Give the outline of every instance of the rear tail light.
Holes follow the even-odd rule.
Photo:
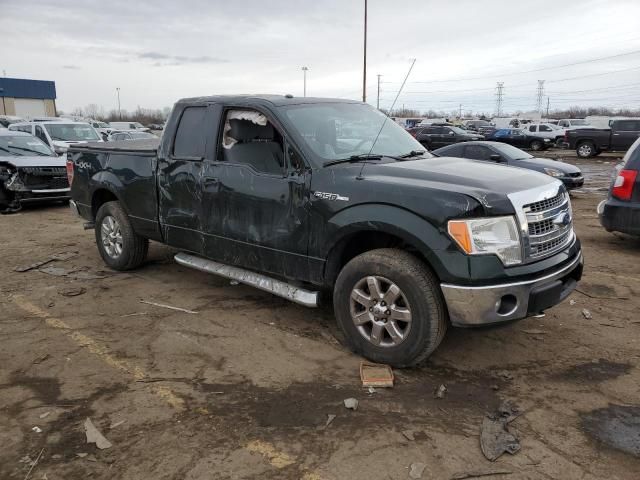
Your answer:
[[[611,194],[614,197],[621,200],[630,200],[632,195],[634,186],[638,172],[635,170],[621,170],[615,180]]]
[[[71,186],[73,181],[74,175],[74,164],[72,159],[68,157],[67,160],[66,165],[66,169],[69,186]]]

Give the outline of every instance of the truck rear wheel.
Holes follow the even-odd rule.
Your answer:
[[[344,334],[348,346],[357,353],[373,361],[397,367],[406,367],[420,364],[435,350],[442,340],[447,328],[447,315],[438,281],[427,265],[406,251],[394,249],[376,249],[359,255],[346,264],[339,274],[334,287],[334,310],[337,322]]]
[[[121,271],[128,270],[138,267],[144,260],[148,251],[148,239],[141,237],[135,233],[127,216],[119,202],[111,201],[103,204],[97,212],[95,224],[95,234],[98,250],[105,263],[112,269]]]
[[[535,151],[538,151],[543,149],[544,145],[542,141],[538,140],[533,140],[530,144],[530,148]]]
[[[586,141],[588,142],[583,142],[579,144],[576,150],[577,155],[582,158],[586,158],[591,157],[596,155],[596,150],[595,146],[592,142]]]

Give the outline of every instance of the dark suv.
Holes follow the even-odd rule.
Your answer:
[[[622,161],[616,168],[609,191],[607,199],[602,201],[597,208],[601,223],[607,231],[615,231],[640,236],[640,138],[638,138],[629,149]]]
[[[409,130],[409,133],[424,146],[430,150],[461,142],[480,140],[484,140],[483,136],[472,132],[466,131],[458,127],[453,126],[429,125],[430,126],[416,127]]]

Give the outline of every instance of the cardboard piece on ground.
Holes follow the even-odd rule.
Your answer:
[[[392,369],[387,365],[364,362],[361,362],[360,367],[360,375],[363,387],[394,387],[394,375]]]

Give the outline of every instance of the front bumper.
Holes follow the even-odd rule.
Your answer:
[[[597,207],[597,212],[600,222],[605,229],[610,232],[615,231],[632,235],[640,235],[640,202],[634,202],[622,201],[610,198],[600,202]]]
[[[582,176],[578,177],[562,177],[558,179],[561,180],[565,186],[567,190],[570,190],[582,187],[584,183],[584,178],[585,177]]]
[[[488,286],[463,286],[448,284],[440,284],[447,306],[451,322],[454,326],[469,327],[487,325],[520,319],[537,314],[561,302],[573,291],[581,277],[584,261],[580,250],[575,257],[556,271],[545,275],[536,279]]]

